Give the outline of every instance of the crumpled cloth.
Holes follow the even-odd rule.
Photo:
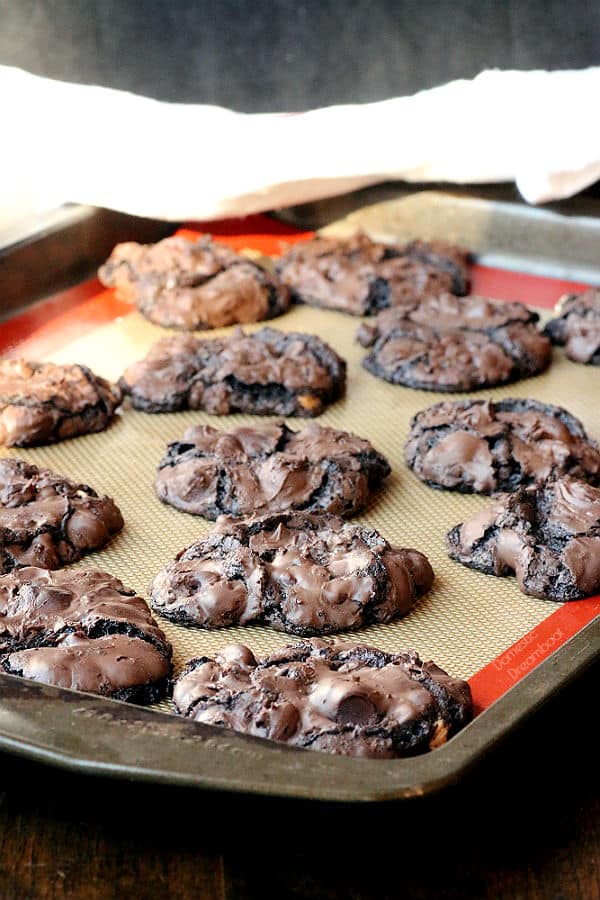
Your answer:
[[[72,201],[165,220],[208,219],[238,216],[315,200],[385,181],[478,183],[514,181],[526,201],[538,203],[573,195],[600,178],[600,67],[571,71],[485,71],[472,80],[459,80],[410,96],[371,103],[329,107],[296,114],[245,114],[214,106],[167,103],[111,89],[53,81],[11,67],[0,67],[3,124],[0,146],[1,214],[49,209]]]

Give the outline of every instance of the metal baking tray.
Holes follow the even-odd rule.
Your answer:
[[[391,648],[411,646],[470,679],[479,711],[473,722],[444,746],[424,756],[392,761],[360,760],[301,750],[194,723],[167,713],[168,705],[147,709],[0,675],[0,749],[70,769],[106,775],[248,793],[348,802],[369,802],[423,796],[455,782],[492,747],[564,685],[591,665],[600,647],[600,597],[560,606],[524,598],[508,580],[492,579],[443,562],[438,547],[435,568],[443,573],[436,603],[396,625],[374,627],[355,634],[356,640]],[[332,227],[338,233],[362,227],[381,237],[440,236],[474,248],[482,262],[516,272],[529,271],[533,276],[509,275],[492,268],[476,270],[476,283],[507,291],[556,292],[568,282],[600,283],[589,244],[599,225],[593,217],[533,209],[502,200],[427,191],[404,194],[397,190],[395,199],[357,210]],[[150,417],[128,411],[118,425],[100,434],[18,454],[78,476],[110,493],[111,478],[118,478],[105,461],[120,446],[130,452],[129,429],[144,428],[144,438],[155,452],[200,415],[194,412]],[[152,492],[127,497],[127,483],[112,493],[131,509],[132,533],[119,543],[85,560],[113,572],[144,594],[145,565],[142,523],[151,536],[149,553],[167,558],[210,525],[170,509],[153,507]],[[58,350],[58,358],[77,347],[88,363],[110,341],[111,348],[148,344],[158,330],[127,309],[113,309],[105,319],[84,320],[76,303],[70,312],[69,346]],[[476,585],[487,615],[504,591],[508,606],[493,615],[488,634],[478,631],[469,645],[465,672],[459,670],[461,618],[456,618],[456,594],[447,583],[456,573],[466,591]],[[398,526],[395,500],[403,489],[432,508],[436,505],[466,502],[426,488],[404,470],[387,499],[363,514],[386,534]],[[235,236],[236,245],[267,253],[291,236],[293,229],[261,217],[241,223],[203,228]],[[348,343],[345,347],[354,374],[348,389],[357,396],[368,387],[373,397],[406,398],[402,413],[434,403],[438,396],[382,384],[361,371]],[[356,327],[357,321],[326,311],[296,310],[274,323],[276,327],[316,329],[328,340]],[[222,630],[202,639],[215,647],[240,638],[260,650],[289,642],[290,637],[255,628]],[[113,239],[157,239],[165,224],[120,219]],[[15,339],[11,352],[51,352],[44,325],[22,343]],[[166,629],[180,656],[192,655],[198,636],[169,625]],[[322,418],[325,422],[359,431],[350,402]],[[571,380],[584,385],[600,377],[600,372],[575,367]],[[88,284],[82,288],[90,303],[102,305],[108,293]],[[315,222],[329,225],[341,203],[335,200],[331,214],[321,205]],[[306,229],[312,224],[299,209],[286,214]],[[36,267],[35,235],[27,240],[30,263]],[[500,391],[525,395],[534,381]],[[9,245],[0,257],[8,271],[14,259]],[[562,278],[563,282],[539,281],[544,274]],[[393,447],[394,430],[381,436]],[[226,429],[229,420],[211,420]],[[22,339],[28,331],[12,329]],[[81,336],[72,337],[79,321]]]

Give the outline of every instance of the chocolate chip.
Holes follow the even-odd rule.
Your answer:
[[[531,399],[515,398],[495,402],[470,400],[439,403],[419,413],[412,419],[410,433],[405,446],[406,461],[422,480],[434,486],[466,492],[492,493],[498,491],[511,491],[531,483],[540,483],[549,478],[567,474],[595,483],[600,483],[600,451],[596,443],[588,437],[581,422],[564,409]]]
[[[388,461],[367,441],[347,432],[312,424],[295,433],[284,423],[263,426],[242,426],[227,434],[207,425],[194,426],[186,431],[182,440],[170,444],[160,464],[155,486],[160,499],[186,512],[213,519],[222,514],[238,517],[282,512],[297,509],[309,512],[324,511],[348,516],[364,507],[370,495],[390,472]]]
[[[293,332],[283,333],[267,327],[247,336],[239,329],[227,338],[199,339],[186,335],[164,338],[155,344],[144,359],[129,367],[119,382],[124,392],[130,395],[135,408],[154,413],[201,408],[215,415],[243,412],[265,415],[294,415],[308,417],[319,415],[327,405],[340,397],[345,390],[346,364],[326,343],[316,336]]]
[[[225,520],[210,534],[184,550],[156,576],[151,587],[151,601],[155,610],[174,621],[211,628],[253,622],[268,624],[277,629],[301,635],[315,634],[355,628],[374,622],[386,622],[409,611],[433,582],[433,572],[426,558],[419,551],[391,547],[378,532],[323,514],[288,513],[239,521]]]
[[[372,352],[363,359],[363,366],[374,375],[387,381],[418,389],[448,392],[478,390],[532,376],[544,370],[551,361],[551,342],[534,327],[539,316],[519,303],[506,303],[476,296],[458,297],[444,293],[402,307],[396,307],[380,313],[373,327],[360,326],[356,339],[364,346],[373,346]]]
[[[370,647],[315,639],[286,647],[260,660],[256,666],[234,671],[219,658],[228,655],[226,647],[208,666],[206,658],[190,661],[174,686],[174,702],[179,713],[199,721],[307,748],[362,757],[393,758],[424,752],[443,743],[470,719],[472,711],[471,694],[467,683],[449,676],[433,663],[423,663],[414,652],[388,654]]]
[[[539,598],[561,601],[577,599],[600,592],[600,489],[567,476],[556,480],[520,489],[514,493],[498,495],[489,507],[452,529],[446,537],[449,556],[465,565],[488,574],[501,575],[515,572],[521,591]]]
[[[20,459],[0,459],[0,574],[16,567],[34,565],[52,569],[80,560],[85,553],[102,548],[124,526],[122,515],[111,498],[99,495],[89,486],[80,484]]]
[[[316,306],[337,310],[354,315],[369,315],[389,307],[402,306],[420,302],[424,297],[433,296],[445,291],[466,293],[468,286],[468,254],[461,249],[441,242],[414,241],[405,245],[377,243],[362,233],[358,233],[349,238],[339,238],[318,236],[308,241],[295,243],[277,262],[275,267],[283,282],[291,288],[295,300]]]
[[[121,390],[82,365],[58,365],[51,363],[28,362],[22,359],[0,359],[0,443],[9,446],[26,446],[51,443],[83,434],[101,431],[108,425],[121,401]]]
[[[100,694],[134,702],[153,702],[165,694],[171,669],[171,646],[153,618],[144,600],[125,588],[119,580],[106,573],[91,569],[72,569],[55,572],[27,566],[0,577],[0,665],[6,672],[49,684]]]
[[[223,244],[215,242],[206,236],[192,242],[181,236],[172,236],[150,246],[130,242],[116,246],[108,260],[99,270],[99,278],[105,286],[114,287],[119,298],[136,304],[141,313],[151,321],[161,326],[189,330],[222,327],[233,324],[255,322],[274,317],[285,311],[290,304],[290,290],[271,273]]]

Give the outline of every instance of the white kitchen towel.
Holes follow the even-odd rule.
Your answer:
[[[372,103],[329,107],[296,114],[244,114],[218,107],[167,103],[111,89],[53,81],[13,68],[0,66],[0,92],[3,126],[0,141],[0,191],[2,218],[51,208],[66,202],[89,204],[167,220],[205,219],[235,216],[311,201],[386,180],[474,183],[515,181],[525,200],[535,203],[571,196],[600,178],[600,67],[571,71],[485,71],[472,80],[458,80],[411,96]]]

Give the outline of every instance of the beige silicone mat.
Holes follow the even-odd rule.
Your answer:
[[[391,624],[372,626],[354,634],[356,639],[389,650],[413,648],[458,676],[469,677],[558,608],[556,604],[521,595],[513,578],[501,579],[478,574],[451,561],[444,550],[445,531],[487,503],[485,498],[432,490],[419,481],[403,463],[403,448],[410,416],[444,396],[387,384],[366,372],[360,364],[365,351],[353,341],[360,320],[335,312],[297,307],[271,324],[278,328],[318,333],[348,361],[347,397],[326,411],[318,421],[366,436],[390,461],[393,473],[378,496],[358,519],[375,527],[393,544],[416,547],[427,554],[437,575],[433,589],[407,617]],[[242,422],[258,421],[252,416],[212,417],[200,412],[149,415],[125,407],[105,432],[73,439],[53,446],[9,452],[88,484],[115,498],[125,517],[125,528],[104,551],[88,556],[81,565],[95,565],[115,574],[144,597],[153,575],[181,549],[211,529],[211,523],[161,504],[153,493],[154,472],[168,441],[178,439],[189,425],[202,420],[224,430]],[[127,365],[142,356],[163,331],[134,312],[65,345],[49,358],[59,362],[83,362],[108,379],[117,379]],[[600,439],[600,405],[590,399],[600,396],[600,370],[569,363],[562,352],[555,349],[553,365],[544,375],[503,388],[481,392],[478,397],[531,396],[543,401],[561,404],[583,420],[591,435]],[[158,617],[174,646],[176,671],[192,656],[210,652],[231,641],[247,642],[255,652],[264,653],[295,639],[267,628],[251,626],[210,631],[176,626]],[[289,420],[291,427],[300,428],[305,420]]]

